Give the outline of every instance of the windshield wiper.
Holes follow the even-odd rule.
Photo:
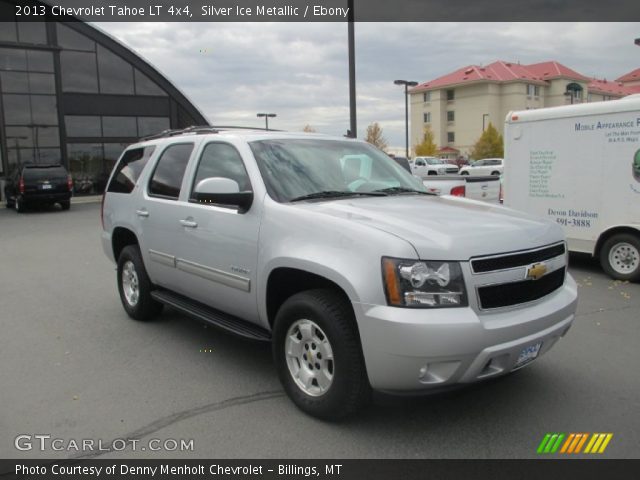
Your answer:
[[[315,199],[328,198],[344,197],[351,196],[385,196],[388,194],[382,191],[365,192],[339,191],[330,190],[324,191],[316,192],[300,196],[294,198],[289,200],[289,202],[294,202],[298,201]]]
[[[417,190],[411,188],[403,187],[390,187],[373,191],[372,193],[383,193],[387,194],[400,193],[415,193],[425,195],[436,195],[435,193]]]

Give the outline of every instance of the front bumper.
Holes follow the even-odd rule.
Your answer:
[[[546,353],[568,330],[573,322],[577,303],[577,286],[568,274],[563,286],[548,296],[518,308],[502,309],[489,312],[477,312],[473,308],[423,309],[412,309],[354,303],[369,380],[374,389],[392,392],[422,391],[473,382],[505,374],[513,370],[519,355],[525,348],[542,342],[538,358]]]

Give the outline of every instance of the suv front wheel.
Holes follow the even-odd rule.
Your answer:
[[[117,272],[117,280],[119,293],[124,309],[131,318],[142,321],[149,320],[157,316],[161,312],[163,305],[152,298],[151,293],[153,287],[145,268],[138,245],[128,245],[122,251],[118,259]]]
[[[288,395],[301,410],[316,417],[333,420],[345,417],[364,407],[370,398],[370,389],[360,345],[360,341],[351,307],[341,294],[330,290],[319,289],[299,293],[286,300],[279,310],[275,320],[273,335],[273,355],[280,379]]]

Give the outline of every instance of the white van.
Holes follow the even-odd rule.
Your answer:
[[[569,250],[590,253],[598,258],[604,270],[615,279],[640,281],[640,95],[633,95],[619,100],[513,112],[507,115],[505,127],[505,155],[504,204],[512,208],[552,219],[564,227],[568,240]]]

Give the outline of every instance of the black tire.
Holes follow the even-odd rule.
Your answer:
[[[608,275],[615,279],[636,282],[640,281],[640,236],[628,233],[621,233],[614,235],[605,241],[600,251],[600,262],[603,269]],[[620,255],[616,255],[616,251],[629,256],[625,259],[621,259]],[[630,263],[628,264],[624,263],[627,258]]]
[[[428,174],[428,176],[437,175],[438,175],[437,172],[433,171],[429,171]]]
[[[490,174],[494,176],[499,176],[500,174],[500,172],[498,171],[494,171]]]
[[[464,171],[459,174],[463,175],[469,175],[469,172],[468,171]]]
[[[163,307],[161,303],[155,301],[151,296],[153,285],[150,280],[146,271],[138,245],[128,245],[122,251],[118,259],[117,270],[117,279],[118,289],[123,307],[129,316],[133,319],[141,321],[145,321],[150,320],[159,315]],[[137,301],[131,303],[125,294],[125,288],[123,278],[123,269],[130,262],[137,278]]]
[[[363,408],[370,401],[371,391],[366,372],[359,335],[351,306],[343,296],[332,290],[319,289],[298,293],[286,300],[279,310],[275,320],[273,334],[273,354],[278,374],[286,392],[296,406],[309,415],[328,420],[337,420],[348,416]],[[325,359],[323,365],[330,365],[332,380],[326,391],[315,396],[306,392],[297,384],[289,367],[285,350],[286,340],[290,329],[297,321],[308,320],[316,324],[329,341],[333,355],[333,361]],[[321,351],[319,345],[316,354]]]
[[[23,200],[20,199],[20,197],[16,197],[14,203],[15,209],[18,213],[22,213],[26,211],[26,205],[25,205]]]
[[[70,208],[70,202],[68,199],[67,201],[63,201],[59,202],[62,209],[63,210],[69,210]]]

